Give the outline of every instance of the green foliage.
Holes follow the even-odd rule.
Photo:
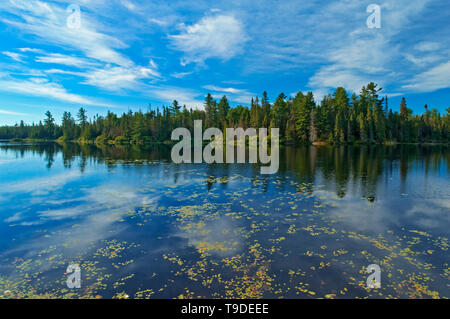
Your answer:
[[[184,127],[192,131],[194,120],[202,120],[205,127],[217,127],[223,130],[228,127],[279,128],[281,141],[288,143],[328,142],[337,144],[346,143],[383,143],[387,141],[404,143],[417,142],[450,142],[450,107],[443,116],[435,109],[430,110],[426,104],[424,114],[416,115],[407,107],[406,99],[402,98],[399,112],[393,112],[388,106],[388,98],[380,98],[381,89],[374,82],[363,87],[359,95],[354,94],[350,97],[345,89],[341,87],[337,88],[334,94],[325,96],[320,103],[316,104],[312,92],[304,93],[300,92],[293,98],[287,98],[282,92],[271,105],[267,93],[263,93],[261,99],[257,97],[251,100],[250,108],[240,105],[231,108],[226,96],[222,97],[218,103],[209,93],[205,99],[204,110],[193,110],[180,105],[176,100],[169,106],[134,113],[130,111],[121,115],[108,112],[106,116],[95,116],[89,120],[85,108],[79,108],[75,120],[68,111],[63,114],[61,125],[56,124],[52,114],[47,110],[44,121],[29,126],[22,121],[16,125],[0,127],[0,139],[20,139],[77,140],[82,142],[111,143],[122,144],[126,143],[137,144],[152,142],[163,142],[171,140],[171,133],[175,128]]]
[[[218,121],[219,126],[222,126],[222,129],[226,127],[227,117],[230,110],[230,106],[226,96],[223,96],[218,105]]]
[[[296,134],[300,142],[305,142],[309,141],[310,130],[311,118],[311,113],[315,106],[315,104],[312,92],[308,92],[306,96],[301,92],[298,92],[296,96],[293,101],[294,118],[295,124]]]

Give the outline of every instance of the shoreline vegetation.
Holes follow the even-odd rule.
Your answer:
[[[94,145],[112,145],[110,146],[125,145],[173,145],[180,141],[150,141],[143,143],[117,143],[111,139],[106,143],[100,143],[94,140],[76,140],[52,139],[54,140],[46,139],[35,139],[27,138],[23,139],[17,138],[11,139],[0,139],[0,142],[23,143],[57,143],[61,144],[66,143],[87,144]],[[386,141],[381,143],[370,143],[370,145],[383,145],[387,146],[404,145],[446,145],[450,144],[450,141],[444,142],[433,141],[427,142],[404,142],[390,141]],[[349,145],[349,143],[337,143],[318,141],[320,142],[313,142],[308,144],[310,145],[318,147],[324,146]],[[368,145],[368,143],[355,142],[351,145]],[[281,145],[290,146],[294,146],[298,144],[287,144],[285,143]],[[201,141],[204,145],[208,144],[208,141]],[[248,145],[248,139],[247,142]]]
[[[442,116],[436,109],[429,110],[426,104],[423,114],[416,115],[407,107],[405,97],[401,101],[400,112],[393,112],[388,103],[388,98],[379,96],[381,89],[373,82],[363,87],[359,95],[354,94],[350,96],[344,88],[338,87],[333,94],[326,95],[319,104],[315,102],[312,92],[304,93],[300,92],[294,97],[287,98],[282,92],[271,104],[265,91],[260,101],[258,97],[252,98],[250,108],[241,105],[231,108],[225,95],[218,102],[209,94],[205,97],[204,110],[194,110],[180,105],[175,99],[171,105],[153,110],[124,113],[120,116],[108,111],[106,116],[96,115],[89,120],[85,108],[80,108],[75,119],[70,112],[64,112],[61,124],[57,124],[49,110],[45,114],[46,118],[42,121],[28,125],[22,121],[14,126],[0,126],[0,140],[8,140],[14,142],[74,142],[82,144],[118,145],[135,144],[173,144],[177,141],[171,141],[171,132],[178,127],[188,128],[192,133],[194,120],[203,120],[204,128],[217,127],[224,131],[228,128],[269,128],[280,128],[280,143],[286,145],[309,144],[317,146],[341,144],[383,144],[387,145],[406,144],[450,144],[450,106]]]

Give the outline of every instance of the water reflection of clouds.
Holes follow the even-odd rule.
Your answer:
[[[9,164],[13,162],[15,162],[15,160],[8,160],[0,159],[0,165],[5,164]]]
[[[62,253],[65,259],[86,255],[96,242],[110,238],[123,231],[128,225],[124,223],[119,223],[123,218],[133,213],[136,208],[144,206],[152,208],[157,208],[159,196],[141,194],[135,188],[109,184],[100,186],[87,190],[87,194],[83,194],[75,200],[81,204],[71,207],[38,212],[37,220],[28,220],[26,215],[17,213],[4,222],[20,222],[21,226],[33,225],[50,221],[64,221],[61,226],[52,227],[49,232],[50,236],[37,240],[33,238],[3,254],[8,255],[20,254],[28,258],[38,258],[39,253],[51,247],[57,247],[57,252]],[[56,266],[57,261],[43,260],[36,271],[44,271]],[[62,207],[67,203],[61,199],[59,203]]]
[[[209,254],[223,258],[235,255],[241,251],[243,247],[243,240],[242,235],[239,234],[239,225],[229,217],[225,216],[218,216],[210,221],[204,221],[204,226],[200,229],[188,231],[181,229],[173,235],[178,236],[187,240],[187,245],[194,247],[197,249],[205,249]]]
[[[77,171],[68,171],[70,172],[65,172],[46,177],[41,177],[29,179],[22,181],[14,183],[5,183],[0,186],[0,191],[4,194],[30,194],[36,196],[48,195],[50,192],[55,191],[68,183],[76,180],[80,178],[82,174]]]
[[[19,212],[15,213],[11,216],[5,219],[4,218],[4,222],[9,223],[11,223],[19,221],[24,218],[24,213],[22,212]]]
[[[136,189],[129,187],[125,187],[122,185],[110,185],[103,185],[86,190],[78,197],[73,197],[66,199],[50,199],[46,200],[45,204],[53,206],[61,206],[61,208],[49,208],[45,210],[40,210],[31,216],[26,216],[22,213],[18,213],[6,219],[5,222],[15,222],[28,217],[39,217],[40,221],[53,220],[61,220],[78,218],[87,215],[93,214],[97,216],[104,210],[109,220],[113,216],[119,216],[137,207],[154,203],[158,197],[138,193]],[[54,194],[57,197],[61,194]]]
[[[0,186],[0,202],[10,201],[8,211],[4,211],[7,214],[12,212],[14,214],[4,219],[5,223],[12,223],[27,218],[24,210],[36,204],[48,204],[47,202],[53,193],[61,189],[66,185],[71,182],[77,181],[82,175],[76,171],[70,171],[50,176],[33,178],[22,181],[10,183],[5,183]],[[28,226],[40,224],[43,222],[41,221],[27,221],[20,223],[23,226]],[[18,211],[13,211],[17,209]]]
[[[316,198],[321,198],[321,201],[330,205],[327,209],[327,215],[346,224],[357,231],[382,233],[395,227],[415,228],[420,229],[447,232],[447,227],[449,223],[450,201],[442,199],[438,200],[434,199],[430,200],[421,198],[415,199],[410,197],[406,198],[394,198],[378,199],[372,203],[360,197],[348,195],[342,198],[337,199],[334,193],[326,191],[314,192]]]
[[[405,212],[405,216],[411,221],[418,225],[423,227],[436,229],[443,228],[446,230],[450,222],[450,199],[436,199],[434,200],[424,200],[420,202],[415,202],[411,208]]]

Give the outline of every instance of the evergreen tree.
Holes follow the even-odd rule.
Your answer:
[[[46,131],[46,137],[51,139],[55,137],[55,121],[50,111],[47,111],[45,114],[46,118],[44,121],[44,127]]]
[[[259,128],[260,118],[260,112],[258,103],[258,99],[256,99],[256,102],[252,97],[251,101],[250,116],[250,126],[254,128]]]
[[[229,110],[230,110],[230,106],[226,96],[223,96],[218,105],[218,115],[219,123],[223,129],[226,127],[226,122]]]
[[[288,117],[289,113],[289,110],[287,104],[285,100],[286,97],[282,92],[277,98],[275,102],[271,111],[272,122],[271,124],[275,127],[280,129],[280,136],[284,136],[286,130],[285,130]]]
[[[310,140],[311,114],[312,111],[315,106],[314,98],[312,92],[308,92],[305,97],[302,92],[298,92],[296,96],[293,101],[294,114],[295,118],[295,124],[296,132],[300,142],[307,142]]]
[[[66,140],[70,140],[74,139],[75,129],[75,122],[73,118],[72,117],[70,112],[64,112],[63,115],[62,121],[62,125],[63,139]]]
[[[402,98],[399,112],[394,112],[388,108],[388,99],[379,97],[381,90],[376,84],[371,83],[363,87],[359,95],[354,94],[349,98],[345,88],[337,88],[333,95],[326,95],[319,105],[315,104],[312,92],[305,94],[300,92],[293,98],[287,99],[284,94],[280,94],[272,106],[265,91],[260,102],[257,97],[252,100],[249,107],[239,105],[231,108],[225,95],[218,104],[209,93],[205,98],[205,110],[189,110],[174,100],[172,105],[154,109],[148,108],[146,113],[129,111],[120,116],[108,111],[105,116],[96,115],[89,122],[86,115],[87,111],[82,107],[77,113],[76,122],[69,112],[64,112],[60,126],[56,123],[51,113],[47,110],[44,120],[28,125],[23,120],[12,126],[0,126],[0,139],[22,138],[80,140],[81,142],[94,141],[101,143],[144,143],[149,141],[160,142],[170,140],[172,131],[178,127],[185,127],[192,131],[194,120],[202,120],[205,127],[218,127],[224,129],[228,127],[251,127],[279,128],[281,141],[292,143],[308,143],[322,141],[333,143],[382,143],[388,140],[403,142],[450,142],[450,108],[443,114],[425,104],[424,113],[415,115],[407,106],[405,98]]]
[[[261,102],[261,111],[262,127],[264,127],[266,128],[270,126],[271,110],[271,106],[269,100],[268,95],[266,91],[265,92],[264,90],[263,95]]]
[[[214,123],[214,116],[213,103],[213,99],[210,93],[208,93],[205,99],[205,104],[204,104],[206,116],[206,124],[205,122],[206,127],[212,127],[212,126]]]

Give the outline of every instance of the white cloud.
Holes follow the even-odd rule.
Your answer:
[[[135,11],[136,10],[136,6],[133,2],[126,0],[120,0],[120,3],[129,10],[131,11]]]
[[[343,25],[341,29],[349,31],[338,33],[330,33],[331,39],[324,38],[325,43],[331,43],[330,48],[326,48],[320,55],[328,64],[323,66],[310,78],[308,86],[323,92],[328,89],[342,86],[358,93],[361,87],[371,81],[378,83],[383,87],[391,85],[395,86],[410,74],[412,68],[402,67],[406,60],[418,67],[438,62],[443,57],[438,55],[416,56],[410,53],[402,54],[402,52],[412,51],[412,45],[405,41],[396,40],[401,33],[411,20],[421,12],[429,1],[403,1],[381,2],[382,12],[382,29],[369,29],[364,25],[355,28],[351,22],[350,17],[345,14],[341,17],[349,19],[348,26]],[[347,11],[351,6],[355,10],[361,9],[363,5],[352,0],[347,3],[334,3],[323,10],[330,14],[340,8],[340,12]],[[422,42],[415,46],[415,50],[426,51],[434,50],[439,46],[435,43],[429,42]],[[406,49],[409,45],[410,49]]]
[[[48,74],[58,74],[73,75],[77,76],[82,77],[86,74],[82,72],[77,72],[69,71],[58,69],[48,69],[50,70],[45,70],[45,73]]]
[[[244,90],[233,88],[225,88],[213,85],[206,85],[202,87],[205,88],[203,89],[214,91],[223,92],[235,94],[248,93]]]
[[[22,60],[24,56],[20,54],[12,52],[6,51],[2,52],[2,54],[3,54],[18,62],[22,62]]]
[[[156,78],[160,77],[160,74],[150,66],[148,67],[135,67],[131,68],[117,67],[112,67],[108,66],[103,69],[96,69],[90,72],[85,73],[86,80],[82,83],[104,88],[103,89],[114,91],[125,89],[136,89],[139,85],[138,80],[143,79]]]
[[[15,0],[10,0],[9,3],[13,6],[17,8],[22,10],[27,11],[37,16],[41,16],[46,17],[51,19],[55,19],[55,15],[54,12],[50,6],[46,3],[42,1],[37,1]]]
[[[52,52],[59,52],[61,57],[48,54],[30,44],[16,51],[45,63],[54,63],[82,69],[77,70],[53,68],[47,74],[61,74],[78,76],[81,83],[120,93],[124,89],[145,94],[150,90],[165,101],[176,97],[178,90],[170,97],[153,89],[156,81],[174,81],[161,89],[166,92],[172,83],[202,69],[202,64],[209,59],[216,58],[225,61],[239,55],[232,67],[246,75],[257,73],[269,76],[276,73],[278,78],[285,79],[293,74],[298,88],[323,94],[340,85],[356,92],[369,81],[374,81],[392,92],[414,92],[421,89],[413,80],[424,74],[440,74],[435,68],[448,60],[449,48],[443,36],[447,32],[437,26],[433,30],[431,21],[425,18],[433,9],[428,7],[432,0],[379,0],[382,11],[382,28],[375,30],[366,28],[367,5],[359,0],[309,2],[292,0],[277,2],[262,0],[257,2],[245,1],[230,12],[228,2],[220,1],[212,6],[202,1],[186,5],[177,0],[168,5],[161,1],[143,2],[134,0],[98,1],[83,1],[81,29],[75,30],[66,27],[66,4],[60,1],[10,0],[0,2],[1,21],[27,35],[35,41],[55,47]],[[162,68],[172,68],[173,51],[162,57],[156,46],[164,42],[146,41],[157,39],[161,32],[168,35],[170,47],[182,52],[182,64],[193,63],[200,65],[192,72],[171,69],[169,78],[164,78],[155,64],[143,65],[127,54],[127,49],[155,59]],[[248,91],[227,87],[239,85],[230,81],[226,83],[220,69],[211,71],[211,83],[223,83],[215,88],[214,95],[227,94],[232,101],[248,103],[252,95]],[[197,96],[183,92],[183,97],[190,104],[198,103]],[[189,77],[191,87],[204,84],[194,75]],[[179,22],[207,13],[199,18],[175,27]],[[434,20],[442,19],[442,14],[437,11]],[[432,88],[440,85],[430,83],[425,87]],[[129,40],[134,41],[130,49]],[[82,62],[99,64],[88,65]],[[55,75],[53,81],[59,80]]]
[[[450,87],[450,62],[446,62],[436,66],[428,70],[413,77],[409,82],[409,84],[403,85],[403,88],[416,92],[431,92],[436,90]]]
[[[149,18],[148,21],[152,23],[156,24],[160,26],[167,26],[169,23],[170,22],[158,19],[153,18]]]
[[[174,72],[176,73],[172,73],[171,76],[175,78],[180,79],[185,77],[193,73],[194,72]]]
[[[40,55],[35,57],[35,61],[40,63],[57,64],[77,68],[81,71],[52,69],[45,72],[49,74],[58,74],[73,75],[84,78],[83,84],[91,85],[111,91],[120,91],[125,88],[136,91],[144,86],[140,80],[147,79],[161,79],[161,74],[157,71],[158,67],[154,61],[150,60],[148,65],[141,66],[133,62],[130,58],[118,51],[127,48],[126,44],[122,42],[116,34],[110,36],[97,30],[105,27],[94,20],[87,10],[82,10],[81,21],[81,29],[71,29],[66,26],[67,13],[64,6],[53,4],[38,4],[39,1],[27,1],[17,0],[6,3],[0,4],[0,8],[19,18],[2,19],[5,23],[13,26],[26,33],[35,35],[49,44],[59,46],[65,50],[70,50],[71,54],[55,53],[47,53],[40,49],[28,48],[20,48],[20,52],[27,52]],[[88,102],[86,98],[69,93],[59,84],[54,83],[51,87],[46,86],[40,95],[61,99],[67,97],[69,102]],[[121,2],[130,9],[137,9],[133,2],[126,0]],[[17,93],[19,89],[13,82],[14,89]]]
[[[39,49],[33,48],[19,48],[18,50],[21,52],[29,52],[42,54],[45,53],[44,51]]]
[[[21,116],[27,116],[27,114],[15,112],[4,110],[0,109],[0,114],[8,115]]]
[[[60,64],[68,66],[72,66],[80,68],[84,68],[94,66],[99,64],[90,61],[86,59],[74,56],[56,53],[52,53],[44,56],[40,56],[36,57],[35,61],[41,63]]]
[[[4,23],[14,26],[25,32],[35,35],[50,44],[54,44],[59,45],[65,48],[73,48],[81,51],[88,57],[107,63],[114,63],[120,65],[128,65],[132,63],[129,59],[115,50],[127,47],[124,43],[118,39],[96,31],[96,27],[93,21],[89,20],[89,15],[85,12],[82,14],[81,27],[77,29],[68,28],[66,24],[67,14],[64,7],[49,4],[38,1],[30,1],[14,0],[2,5],[3,9],[21,18],[3,19]]]
[[[258,73],[271,74],[275,72],[285,77],[300,72],[312,74],[307,82],[298,84],[314,91],[324,93],[337,86],[344,85],[357,92],[369,81],[375,81],[387,89],[394,91],[404,82],[415,74],[422,72],[423,67],[437,66],[443,61],[448,61],[449,51],[448,44],[442,41],[446,34],[445,30],[439,30],[439,26],[431,27],[433,23],[427,17],[436,10],[430,7],[431,0],[416,0],[380,1],[382,20],[382,29],[368,29],[366,25],[367,14],[366,9],[368,4],[358,0],[309,2],[288,0],[276,3],[262,0],[245,12],[239,12],[239,19],[246,21],[247,31],[253,40],[243,59],[246,74]],[[443,19],[443,14],[435,12],[433,19]],[[266,15],[270,9],[270,18]]]
[[[430,54],[428,55],[416,56],[408,53],[404,55],[406,59],[411,62],[417,66],[425,66],[436,62],[442,60],[441,56],[437,54]]]
[[[213,58],[219,58],[224,60],[228,60],[238,54],[244,44],[247,40],[243,24],[233,16],[229,15],[218,15],[216,16],[208,16],[203,18],[196,24],[189,26],[182,25],[183,31],[181,34],[169,36],[175,48],[185,53],[183,64],[192,63],[203,63],[206,59]]]
[[[441,45],[439,43],[435,42],[419,42],[415,47],[415,49],[423,52],[427,52],[439,50],[441,47]]]
[[[316,89],[317,94],[322,94],[329,91],[330,88],[343,87],[350,90],[354,92],[359,92],[362,86],[366,84],[371,81],[375,81],[374,77],[369,76],[365,76],[353,70],[347,70],[341,66],[331,65],[333,66],[328,66],[321,69],[310,79],[308,86],[318,89]],[[380,83],[381,79],[377,82]],[[320,99],[324,96],[322,95]]]
[[[76,94],[69,93],[65,88],[58,84],[49,82],[44,78],[34,78],[27,80],[19,80],[7,78],[8,79],[0,79],[0,90],[6,92],[11,92],[42,97],[50,98],[66,102],[77,104],[100,106],[109,106]]]
[[[167,86],[162,86],[160,87],[152,87],[147,90],[147,96],[150,98],[157,98],[164,102],[172,104],[173,100],[177,100],[181,105],[185,105],[189,108],[196,109],[202,109],[204,101],[197,98],[202,95],[194,90],[183,88]]]

